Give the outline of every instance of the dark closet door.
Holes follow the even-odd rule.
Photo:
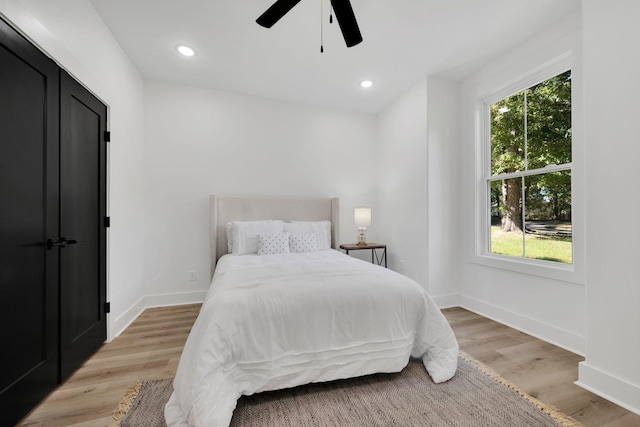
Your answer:
[[[61,70],[60,93],[60,138],[61,142],[60,165],[60,234],[68,243],[60,252],[61,376],[63,381],[101,346],[106,338],[106,231],[104,221],[106,213],[106,147],[105,136],[107,116],[107,107],[65,72]]]
[[[58,378],[58,251],[45,248],[48,237],[58,235],[58,122],[59,68],[3,21],[0,22],[0,360],[0,426],[13,425],[56,386]]]

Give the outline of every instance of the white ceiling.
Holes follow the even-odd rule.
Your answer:
[[[427,74],[457,80],[503,51],[520,43],[578,8],[581,0],[350,0],[365,41],[354,47],[347,49],[337,24],[328,25],[328,0],[324,0],[324,53],[320,53],[320,0],[303,0],[269,30],[260,26],[254,21],[276,0],[90,0],[144,78],[231,91],[306,104],[319,105],[371,113],[379,111]],[[182,43],[193,47],[197,53],[193,58],[180,57],[174,47]],[[359,81],[372,79],[375,86],[366,90],[360,88]]]

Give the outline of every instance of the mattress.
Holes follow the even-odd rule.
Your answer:
[[[457,341],[447,321],[424,289],[413,280],[385,268],[353,258],[332,249],[317,252],[268,255],[223,256],[219,261],[200,313],[186,342],[174,382],[174,390],[165,408],[167,426],[194,426],[225,427],[229,425],[238,398],[243,395],[382,372],[400,372],[412,357],[420,357],[431,378],[437,383],[450,379],[456,373],[458,350]]]

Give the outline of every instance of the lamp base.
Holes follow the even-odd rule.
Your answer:
[[[360,226],[362,227],[357,227],[359,228],[359,232],[357,246],[367,246],[365,234],[366,232],[366,227]]]

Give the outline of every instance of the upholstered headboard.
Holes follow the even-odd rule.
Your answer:
[[[314,221],[329,220],[332,224],[331,236],[333,249],[337,249],[339,245],[338,239],[339,233],[339,198],[270,197],[257,196],[210,195],[210,234],[211,256],[211,274],[212,276],[217,260],[223,255],[227,253],[227,243],[225,227],[227,222],[235,220],[241,221],[275,219],[286,221]]]

